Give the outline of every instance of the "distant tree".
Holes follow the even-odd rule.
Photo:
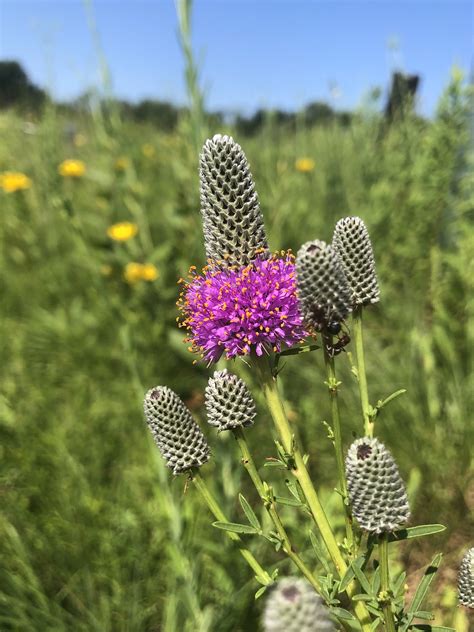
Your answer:
[[[392,76],[392,80],[389,95],[385,109],[386,118],[391,121],[398,116],[403,117],[407,112],[412,111],[417,90],[419,85],[420,79],[419,75],[406,75],[400,72],[395,72]]]
[[[289,127],[294,126],[296,118],[295,113],[276,109],[269,110],[265,109],[258,109],[252,116],[246,117],[239,115],[238,114],[234,122],[239,133],[247,135],[253,135],[258,133],[266,123],[281,126]]]
[[[329,120],[333,118],[335,114],[333,109],[327,104],[323,102],[312,102],[307,105],[304,110],[304,118],[307,125],[311,126],[320,123],[325,123]]]
[[[346,111],[337,111],[335,114],[337,120],[340,124],[340,125],[344,127],[348,127],[351,123],[353,118],[353,116],[352,112]]]
[[[179,108],[168,102],[158,101],[148,99],[140,102],[136,105],[131,105],[132,114],[133,118],[140,122],[145,121],[153,124],[160,129],[168,131],[173,130],[176,126],[180,112]]]
[[[0,108],[3,109],[13,107],[25,107],[35,110],[39,108],[44,102],[47,94],[41,89],[30,82],[26,73],[18,62],[14,61],[0,61]]]

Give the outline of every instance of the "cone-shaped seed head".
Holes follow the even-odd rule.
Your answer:
[[[201,210],[203,222],[204,238],[207,258],[222,266],[246,266],[255,259],[258,254],[264,257],[269,256],[268,245],[262,216],[254,183],[247,159],[242,149],[230,136],[216,135],[211,139],[206,141],[201,152],[200,163]]]
[[[266,602],[263,618],[264,632],[334,632],[335,628],[330,618],[329,613],[320,596],[316,594],[311,586],[306,580],[289,577],[281,579],[271,591]]]
[[[346,459],[346,473],[350,500],[352,504],[353,513],[361,527],[369,532],[380,533],[390,531],[402,526],[407,522],[410,516],[410,511],[405,486],[391,453],[375,438],[364,437],[353,442],[349,449]]]
[[[225,370],[215,372],[212,378],[210,378],[206,390],[206,405],[208,422],[220,430],[228,430],[251,425],[253,424],[256,413],[254,401],[246,385],[240,378],[224,369]]]
[[[345,273],[352,292],[352,306],[378,303],[380,294],[377,280],[373,250],[369,234],[363,221],[358,217],[347,217],[338,221],[335,228],[332,245],[337,252],[341,259]]]
[[[350,290],[339,258],[331,246],[320,240],[305,243],[298,251],[296,261],[297,287],[301,310],[306,324],[317,331],[321,331],[332,321],[341,321],[346,318],[350,310]]]
[[[458,579],[459,601],[460,604],[474,609],[474,547],[468,550],[464,556],[459,569]]]
[[[175,392],[167,387],[158,386],[149,390],[144,398],[144,411],[148,425],[156,443],[168,467],[170,467],[175,475],[183,473],[193,467],[199,467],[208,461],[210,454],[209,446],[199,427],[184,404]]]

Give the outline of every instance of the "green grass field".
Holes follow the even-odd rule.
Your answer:
[[[77,117],[73,126],[51,106],[32,125],[11,112],[0,115],[0,171],[22,172],[31,180],[23,191],[0,190],[2,378],[0,406],[0,631],[194,632],[245,632],[257,630],[263,600],[253,601],[257,585],[238,554],[216,529],[194,490],[165,470],[142,417],[143,392],[159,383],[175,388],[203,423],[203,391],[212,369],[194,363],[176,323],[177,280],[193,265],[204,265],[196,149],[189,120],[183,117],[176,133],[168,134],[103,115]],[[472,402],[472,275],[474,189],[469,141],[468,95],[459,77],[451,79],[432,122],[409,116],[387,128],[377,113],[359,112],[348,128],[333,124],[288,132],[269,121],[257,138],[239,138],[252,167],[272,249],[296,248],[310,238],[330,240],[335,220],[351,213],[362,217],[371,231],[383,299],[366,317],[365,333],[370,395],[374,403],[399,388],[408,389],[379,416],[379,435],[393,451],[408,486],[415,524],[440,522],[448,527],[443,534],[400,546],[399,568],[408,568],[407,592],[438,550],[445,554],[430,602],[444,624],[467,630],[467,624],[456,606],[456,572],[461,553],[472,544],[474,496]],[[310,468],[330,515],[337,513],[336,474],[324,422],[329,415],[322,355],[318,352],[288,359],[282,375],[287,407],[311,457]],[[237,492],[255,499],[231,438],[217,436],[202,424],[214,451],[202,474],[234,520],[242,519]],[[345,448],[358,430],[358,399],[348,353],[338,357]],[[249,437],[259,464],[274,453],[270,421],[262,411]],[[289,530],[310,564],[314,565],[304,518],[288,510]],[[250,541],[255,553],[269,567],[289,571],[288,563],[262,543]],[[122,220],[138,225],[137,235],[123,243],[109,238],[107,228]],[[155,265],[159,277],[151,281],[123,276],[130,262]],[[76,177],[60,175],[57,167],[66,159],[82,160],[86,173]],[[295,161],[306,156],[315,162],[307,173],[296,170]],[[201,141],[213,133],[234,131],[200,128]],[[285,489],[282,477],[271,472],[276,489]],[[246,376],[245,364],[237,362],[234,369]]]

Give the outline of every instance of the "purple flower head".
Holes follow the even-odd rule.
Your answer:
[[[220,269],[210,266],[204,268],[202,275],[191,274],[191,280],[186,283],[178,304],[183,316],[180,326],[186,327],[191,334],[186,341],[191,342],[190,350],[199,353],[210,363],[217,362],[223,353],[227,359],[249,354],[253,351],[260,357],[265,351],[280,351],[283,346],[292,346],[307,337],[299,307],[296,290],[294,255],[282,251],[283,259],[275,256],[268,259],[256,258],[249,266]]]

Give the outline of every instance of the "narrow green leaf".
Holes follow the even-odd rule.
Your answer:
[[[341,580],[340,583],[338,592],[340,593],[344,591],[355,576],[354,572],[351,565],[350,565]],[[365,555],[361,555],[352,563],[361,568],[365,561]]]
[[[243,495],[239,492],[239,500],[243,510],[249,522],[257,531],[261,531],[261,526],[259,521],[253,510]]]
[[[393,591],[395,596],[399,596],[403,597],[405,592],[404,585],[405,585],[406,577],[407,577],[406,572],[402,572],[398,577],[393,586]]]
[[[434,619],[434,615],[430,612],[426,611],[418,611],[414,613],[413,612],[413,617],[416,618],[426,620],[432,620]]]
[[[358,595],[354,595],[352,598],[353,601],[365,601],[369,602],[373,600],[373,598],[371,595],[363,594],[356,594]]]
[[[393,532],[389,534],[389,542],[421,537],[433,534],[442,532],[446,530],[445,526],[441,524],[431,524],[427,525],[421,525],[413,527],[410,527]]]
[[[357,564],[353,563],[351,565],[353,569],[357,579],[362,587],[366,593],[375,597],[372,593],[372,589],[368,580],[363,572]]]
[[[331,613],[338,618],[344,620],[355,620],[355,617],[351,613],[346,610],[342,608],[336,607],[331,607],[330,610]]]
[[[267,577],[257,574],[255,576],[256,581],[263,586],[268,587],[269,583]]]
[[[256,600],[264,594],[267,588],[267,586],[261,586],[263,587],[259,588],[255,594],[254,599]]]
[[[408,629],[414,617],[414,613],[418,611],[434,578],[443,557],[441,553],[438,553],[433,559],[431,563],[427,568],[422,578],[419,583],[407,613],[408,617],[407,623],[405,625],[402,629],[402,631]]]
[[[321,347],[315,344],[311,345],[307,345],[299,347],[295,347],[288,349],[282,351],[277,354],[278,357],[296,355],[307,352],[311,352],[320,348]]]
[[[443,556],[440,552],[433,559],[431,563],[427,568],[418,586],[409,609],[410,614],[417,611],[421,605],[430,585],[431,584],[440,565]]]
[[[399,389],[393,393],[383,400],[378,400],[376,408],[379,410],[384,407],[389,403],[403,394],[407,392],[407,390],[405,389]]]
[[[274,460],[268,460],[264,463],[264,467],[274,467],[283,469],[287,469],[285,463],[280,460],[276,459]]]
[[[380,609],[381,608],[377,608],[370,604],[367,604],[366,606],[368,611],[375,616],[380,616],[382,613]]]
[[[302,506],[302,505],[301,501],[300,501],[295,498],[291,498],[279,496],[275,496],[274,498],[276,502],[284,505],[293,506]]]
[[[346,572],[342,578],[341,579],[338,592],[340,593],[344,592],[347,587],[354,577],[354,572],[352,568],[352,566],[349,566]]]
[[[381,619],[378,617],[372,622],[371,627],[372,632],[376,632],[378,629],[381,622]]]
[[[227,531],[236,533],[251,534],[255,534],[259,531],[251,526],[243,524],[217,521],[212,523],[214,527]]]
[[[296,481],[296,489],[301,503],[306,504],[306,498],[304,494],[303,490],[299,481]]]
[[[285,482],[289,491],[293,495],[295,499],[301,502],[301,499],[299,498],[298,491],[296,487],[295,482],[290,480],[286,480]]]
[[[374,573],[374,574],[371,582],[372,592],[375,596],[379,593],[381,581],[380,574],[380,567],[379,565]]]
[[[330,568],[328,563],[325,557],[321,546],[318,540],[316,535],[310,530],[309,534],[312,546],[317,558],[320,562],[328,575],[330,572]]]

